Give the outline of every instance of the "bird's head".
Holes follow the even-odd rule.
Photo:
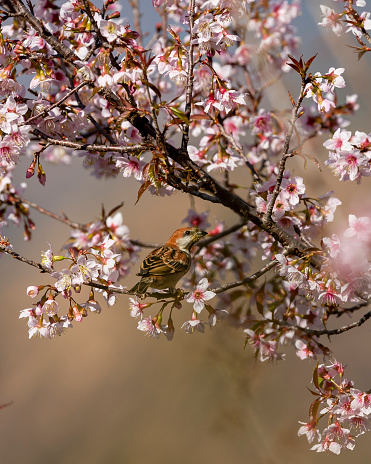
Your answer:
[[[207,235],[207,232],[200,230],[195,227],[188,227],[184,228],[181,228],[175,231],[170,238],[167,243],[167,245],[178,247],[180,250],[189,252],[194,244],[200,240],[203,237]]]

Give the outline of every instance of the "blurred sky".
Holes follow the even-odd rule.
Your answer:
[[[0,459],[1,464],[52,464],[147,463],[153,464],[226,463],[282,464],[299,460],[301,464],[318,463],[347,463],[350,457],[347,452],[337,457],[311,453],[306,438],[297,438],[298,420],[306,421],[311,397],[308,390],[314,363],[300,361],[289,348],[286,361],[271,365],[256,363],[248,346],[245,350],[243,332],[223,323],[202,335],[188,335],[178,330],[174,341],[148,339],[136,329],[136,321],[129,317],[128,298],[123,295],[113,309],[104,309],[101,315],[91,315],[64,335],[55,340],[28,340],[26,321],[18,319],[19,311],[33,303],[26,295],[26,286],[46,281],[37,271],[4,255],[0,260],[3,320],[0,329],[1,359],[0,403],[13,402],[11,406],[1,410]],[[97,180],[81,167],[81,159],[74,159],[72,167],[46,166],[47,182],[44,188],[33,178],[25,195],[45,208],[59,213],[63,210],[70,219],[87,223],[99,217],[102,202],[108,209],[124,201],[123,216],[134,238],[162,243],[172,231],[179,227],[190,206],[188,197],[179,193],[169,198],[159,198],[145,194],[135,207],[137,183],[130,180]],[[320,19],[319,0],[303,1],[303,14],[295,23],[303,37],[301,52],[306,59],[318,52],[312,70],[326,72],[330,66],[346,68],[345,79],[348,85],[339,95],[360,93],[361,109],[349,129],[370,132],[369,95],[370,58],[366,55],[359,63],[353,51],[342,44],[356,45],[352,36],[337,38],[331,31],[317,26]],[[302,162],[289,164],[292,172],[303,177],[312,196],[334,189],[342,202],[336,225],[342,226],[351,211],[358,215],[370,214],[369,185],[366,178],[361,186],[340,183],[323,164],[326,158],[322,139],[306,145],[305,150],[315,156],[322,165],[322,173],[309,163],[306,171]],[[371,375],[365,352],[371,328],[367,325],[333,339],[330,346],[339,361],[350,364],[347,373],[361,390],[371,389]],[[3,231],[19,253],[38,262],[49,241],[55,247],[68,237],[68,228],[33,212],[37,228],[31,243],[23,243],[21,230],[12,228]],[[280,108],[288,108],[287,90],[296,96],[300,84],[292,78],[288,89],[278,82],[269,94],[271,105]],[[351,457],[353,464],[369,462],[369,439],[366,435],[358,439]],[[142,0],[144,28],[151,27],[155,17],[150,0]],[[219,216],[229,225],[237,220],[235,215],[213,206],[210,217]],[[28,159],[18,167],[18,179],[23,180]],[[199,210],[211,207],[196,201]],[[178,324],[185,318],[181,312],[176,315]],[[128,286],[136,280],[134,275],[128,281]],[[349,321],[339,320],[338,326]]]

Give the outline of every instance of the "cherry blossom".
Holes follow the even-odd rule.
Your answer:
[[[349,227],[344,233],[344,237],[356,237],[362,240],[369,240],[370,235],[371,219],[367,217],[358,218],[354,215],[349,215]]]
[[[195,290],[187,295],[185,298],[188,303],[193,303],[194,311],[199,314],[205,306],[205,301],[212,299],[215,295],[215,293],[207,289],[209,285],[208,279],[203,277],[199,282]]]
[[[184,323],[181,328],[184,328],[185,332],[191,334],[195,333],[196,332],[204,333],[205,327],[204,323],[195,316],[193,316],[192,319]]]
[[[321,10],[324,17],[322,21],[323,22],[318,23],[318,24],[323,26],[330,27],[335,34],[339,36],[341,34],[342,28],[341,20],[341,16],[340,14],[336,14],[334,10],[325,5],[320,5]]]
[[[343,130],[339,127],[333,135],[331,139],[325,141],[323,145],[329,150],[342,152],[342,151],[346,152],[350,152],[353,147],[349,141],[351,137],[351,132]]]
[[[147,336],[155,338],[158,338],[161,332],[156,326],[153,322],[151,316],[147,318],[141,319],[138,323],[138,327],[137,325],[138,330],[143,331]]]

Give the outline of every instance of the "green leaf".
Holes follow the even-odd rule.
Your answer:
[[[168,107],[169,110],[178,118],[182,120],[185,124],[189,126],[190,124],[190,122],[188,118],[184,112],[175,107]]]

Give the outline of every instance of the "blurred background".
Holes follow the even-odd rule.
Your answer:
[[[305,437],[297,438],[298,420],[307,422],[309,405],[313,398],[307,389],[315,363],[299,361],[292,349],[287,351],[286,360],[276,365],[257,363],[249,346],[244,349],[244,334],[224,322],[203,334],[188,335],[178,329],[174,341],[149,339],[136,329],[137,321],[129,317],[128,297],[122,296],[112,309],[104,309],[100,315],[91,315],[62,336],[52,340],[29,340],[25,320],[18,320],[20,310],[31,306],[32,302],[26,294],[27,286],[44,282],[38,271],[3,255],[0,260],[2,321],[0,327],[0,403],[13,403],[0,411],[0,463],[5,464],[122,463],[183,464],[197,462],[219,464],[226,463],[280,464],[300,459],[301,463],[347,463],[351,455],[344,452],[339,456],[313,453]],[[47,182],[44,188],[33,178],[25,194],[28,199],[57,213],[64,211],[71,220],[89,222],[99,217],[102,202],[107,211],[122,201],[124,222],[130,229],[133,238],[161,243],[179,226],[190,205],[189,197],[180,193],[168,198],[158,198],[146,193],[134,207],[138,183],[121,179],[105,181],[92,178],[77,158],[70,167],[46,165]],[[295,23],[302,36],[301,52],[306,59],[319,52],[313,66],[314,71],[326,72],[330,66],[347,68],[344,75],[347,85],[339,94],[345,101],[345,94],[359,93],[361,107],[349,129],[370,132],[369,93],[370,58],[367,54],[359,63],[356,55],[345,44],[356,45],[353,36],[337,38],[330,30],[319,27],[321,1],[303,2],[303,14]],[[304,176],[308,195],[316,196],[334,189],[343,204],[337,211],[335,227],[344,226],[350,213],[364,216],[370,214],[370,186],[366,179],[361,186],[340,183],[324,165],[327,153],[322,146],[323,138],[305,145],[305,151],[314,155],[322,166],[322,174],[310,162],[305,170],[302,162],[288,164],[294,175]],[[337,360],[350,365],[345,374],[362,390],[371,389],[371,373],[368,358],[370,325],[366,324],[358,329],[333,338],[329,344]],[[40,252],[63,242],[69,235],[68,227],[32,212],[37,227],[31,243],[24,242],[21,229],[3,229],[18,253],[40,262]],[[300,85],[295,78],[274,85],[269,95],[271,107],[284,108],[289,106],[287,90],[296,96]],[[369,462],[370,434],[358,439],[351,457],[353,464]],[[144,28],[153,28],[154,15],[150,0],[141,0]],[[209,218],[218,217],[230,225],[238,221],[235,215],[213,206]],[[18,181],[24,181],[23,174],[28,167],[26,161],[18,167]],[[196,201],[199,212],[210,206]],[[127,286],[135,282],[134,276],[127,281]],[[178,323],[185,318],[177,313]],[[350,321],[339,320],[338,326]]]

